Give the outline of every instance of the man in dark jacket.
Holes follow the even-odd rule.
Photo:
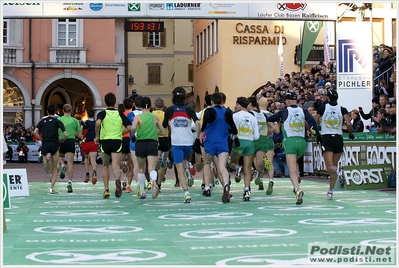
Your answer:
[[[365,114],[362,108],[363,107],[358,107],[361,118],[365,120],[371,119],[371,121],[370,125],[367,125],[366,128],[367,129],[371,132],[377,132],[378,128],[378,124],[375,122],[375,118],[373,118],[377,116],[377,113],[380,108],[379,97],[377,96],[372,99],[372,108],[369,113]]]

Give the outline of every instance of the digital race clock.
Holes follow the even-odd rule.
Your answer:
[[[125,23],[125,31],[132,32],[163,32],[164,30],[164,22],[159,22],[137,21],[128,21],[126,22]]]

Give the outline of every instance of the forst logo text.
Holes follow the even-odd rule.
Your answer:
[[[382,168],[375,168],[371,169],[361,169],[343,170],[344,176],[348,185],[352,185],[351,184],[352,181],[355,185],[370,184],[374,184],[383,183],[383,178],[382,174],[383,170]]]

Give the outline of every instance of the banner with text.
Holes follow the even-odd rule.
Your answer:
[[[373,46],[372,39],[372,30],[369,22],[363,22],[349,23],[341,22],[336,24],[336,32],[337,38],[336,42],[337,54],[337,76],[337,90],[339,95],[338,104],[350,110],[360,107],[367,111],[371,109],[371,105],[373,81],[373,59],[371,47]]]
[[[26,169],[4,169],[3,172],[7,177],[8,186],[8,190],[10,197],[17,196],[29,196],[29,190]]]
[[[388,177],[393,171],[392,165],[388,164],[377,164],[375,165],[370,165],[348,166],[344,166],[342,169],[342,176],[344,177],[346,190],[356,190],[371,189],[388,188]]]

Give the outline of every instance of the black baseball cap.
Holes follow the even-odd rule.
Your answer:
[[[287,99],[292,100],[297,100],[297,96],[296,93],[289,91],[287,91],[284,96],[286,100]]]

